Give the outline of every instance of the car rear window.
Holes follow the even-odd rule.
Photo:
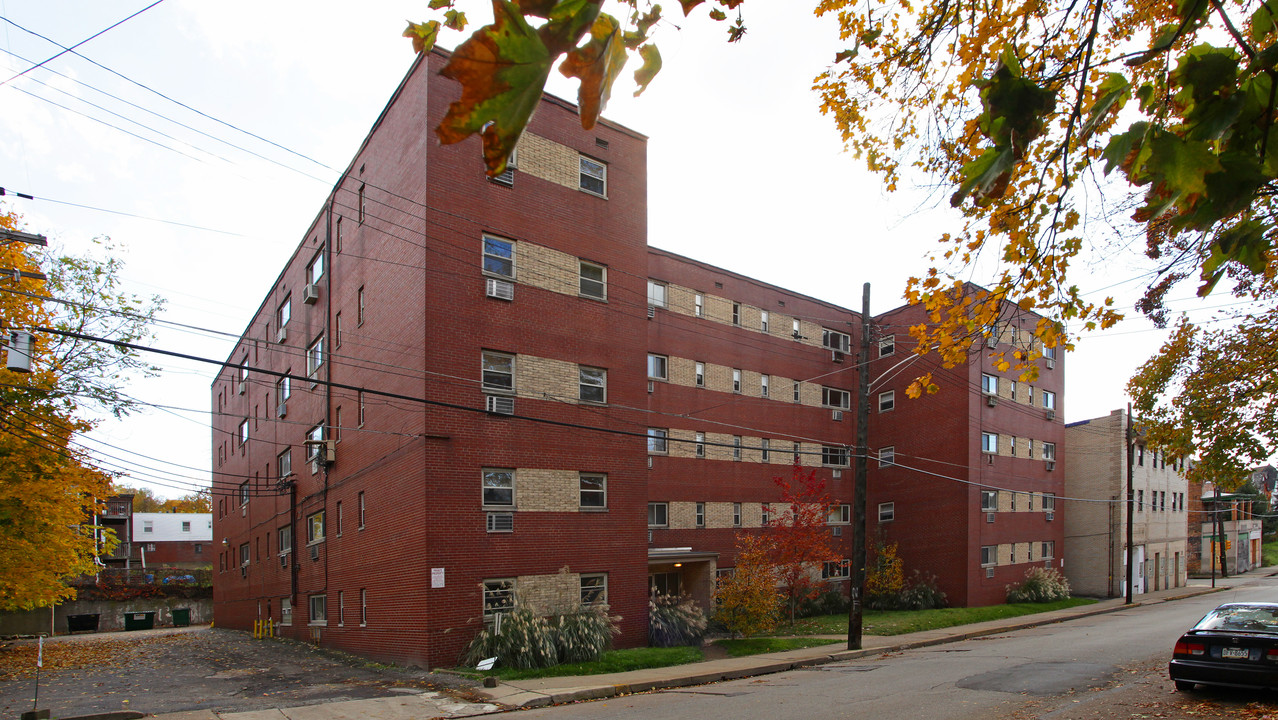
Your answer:
[[[1201,620],[1194,628],[1201,630],[1238,630],[1260,632],[1278,633],[1278,607],[1232,605],[1218,607]]]

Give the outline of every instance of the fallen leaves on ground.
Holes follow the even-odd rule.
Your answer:
[[[144,647],[153,649],[158,645],[174,645],[190,642],[189,635],[172,635],[166,636],[130,639],[110,640],[96,638],[92,641],[70,641],[46,642],[43,651],[43,673],[58,670],[96,669],[125,667],[131,665],[133,654]],[[0,646],[0,682],[35,677],[38,653],[37,644],[28,642]]]

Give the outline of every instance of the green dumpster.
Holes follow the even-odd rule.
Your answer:
[[[141,612],[129,612],[125,614],[125,631],[154,629],[154,625],[155,611],[145,611]]]
[[[172,610],[173,627],[186,627],[190,625],[190,608],[176,608]]]

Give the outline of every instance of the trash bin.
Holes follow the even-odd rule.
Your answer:
[[[96,632],[99,626],[100,614],[72,614],[67,616],[68,632],[73,633],[80,631]]]
[[[155,611],[144,611],[142,612],[129,612],[125,614],[125,625],[124,629],[127,631],[153,629],[154,625]]]
[[[186,627],[190,625],[190,608],[174,608],[172,611],[172,618],[174,627]]]

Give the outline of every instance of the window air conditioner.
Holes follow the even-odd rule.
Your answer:
[[[243,395],[246,393],[247,382],[241,378],[237,383],[238,394]]]
[[[832,477],[835,479],[840,479],[842,476],[842,470],[838,469],[834,469],[832,472]]]
[[[1052,560],[1053,559],[1049,558],[1043,561],[1043,564],[1045,568],[1050,569],[1052,568]]]
[[[987,512],[986,519],[987,523],[994,523],[996,515],[994,512]]]
[[[655,307],[650,305],[647,309],[647,317],[652,320],[655,316]]]
[[[312,561],[319,561],[319,544],[314,544],[310,546],[310,554]]]
[[[246,578],[247,576],[247,572],[248,568],[247,565],[241,565],[241,572],[242,578]]]
[[[840,363],[844,362],[844,352],[837,350],[832,350],[832,354],[831,358],[834,363]]]
[[[832,528],[832,537],[842,537],[842,532],[843,528],[840,526],[836,526]]]
[[[1055,409],[1047,409],[1045,412],[1045,416],[1046,420],[1050,421],[1054,421],[1055,417]]]
[[[305,285],[303,289],[303,300],[305,304],[315,304],[319,297],[319,289],[317,284],[311,283]]]
[[[514,398],[503,396],[490,395],[486,397],[486,411],[495,414],[512,415],[514,412]]]
[[[842,421],[844,414],[842,410],[832,410],[832,420],[837,421]]]
[[[1053,460],[1046,460],[1045,463],[1046,470],[1049,471],[1055,470],[1054,469],[1055,464]]]
[[[287,331],[287,327],[281,327],[277,330],[276,339],[276,343],[282,343],[286,342],[288,334]]]
[[[998,400],[997,396],[991,394],[986,396],[986,403],[988,407],[996,407]]]
[[[993,465],[995,456],[994,453],[987,453],[985,454],[988,464]]]
[[[486,296],[509,301],[513,299],[514,287],[512,283],[491,278],[486,279]]]
[[[486,519],[486,528],[488,533],[501,532],[513,532],[513,513],[503,512],[488,512]]]
[[[994,576],[994,568],[992,567],[987,567],[986,570],[986,578],[993,578]]]
[[[1046,368],[1050,370],[1055,368],[1055,360],[1050,358],[1046,359]]]
[[[647,386],[647,392],[652,394],[655,390],[655,383],[651,380],[649,380]]]
[[[1046,521],[1053,521],[1054,519],[1054,511],[1049,511],[1045,512]]]
[[[508,161],[508,167],[500,174],[490,178],[491,182],[492,182],[510,187],[513,187],[514,181],[514,169]]]
[[[288,568],[288,553],[281,553],[279,556],[281,568]]]
[[[278,417],[282,418],[286,417],[287,411],[287,407],[286,403],[282,402],[277,405],[276,412]]]

